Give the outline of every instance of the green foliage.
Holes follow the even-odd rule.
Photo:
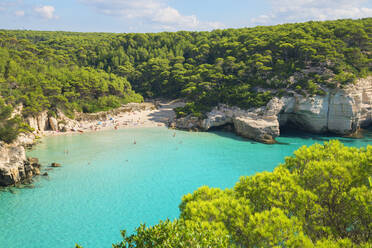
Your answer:
[[[122,103],[135,102],[140,102],[144,99],[132,90],[129,82],[125,78],[97,69],[77,65],[70,57],[69,50],[62,54],[50,54],[51,52],[56,53],[61,53],[57,50],[53,50],[48,46],[37,48],[30,41],[7,37],[0,37],[0,44],[4,44],[0,49],[0,93],[8,103],[15,104],[22,103],[24,107],[22,114],[25,116],[32,116],[44,110],[56,111],[58,109],[64,110],[67,114],[71,114],[75,110],[89,112],[94,112],[119,107]]]
[[[229,241],[228,236],[224,235],[220,235],[217,231],[208,226],[204,226],[194,222],[186,222],[182,220],[176,220],[173,222],[166,220],[153,227],[147,227],[142,225],[136,229],[136,233],[127,237],[126,231],[122,231],[123,240],[120,244],[113,245],[113,248],[130,248],[139,247],[166,248],[182,248],[184,247],[193,248],[206,247],[204,248],[224,247],[228,247]]]
[[[127,237],[123,230],[124,241],[113,246],[117,248],[138,247],[271,247],[315,247],[319,248],[332,247],[371,247],[372,223],[372,193],[371,189],[372,173],[372,145],[365,148],[354,148],[346,147],[338,141],[329,141],[323,145],[317,144],[309,147],[305,146],[296,151],[292,157],[287,157],[284,164],[279,165],[273,172],[267,172],[259,173],[253,176],[242,177],[233,189],[222,190],[204,186],[193,193],[184,196],[180,205],[181,214],[179,220],[162,222],[152,227],[141,225],[133,235]]]
[[[16,115],[17,116],[12,117],[13,108],[9,105],[6,105],[3,99],[1,97],[0,99],[0,141],[5,141],[3,142],[9,143],[13,142],[17,137],[19,133],[31,131],[31,129],[28,125],[23,122],[22,121],[21,117]]]
[[[200,116],[200,110],[222,103],[247,108],[265,105],[273,96],[296,92],[303,95],[325,94],[321,87],[342,87],[360,77],[371,75],[372,17],[358,20],[344,20],[302,23],[250,28],[218,30],[210,32],[190,32],[135,34],[84,33],[23,31],[2,31],[0,38],[0,94],[9,100],[26,103],[25,114],[37,113],[41,109],[62,107],[68,110],[76,109],[80,111],[84,107],[85,111],[99,111],[117,106],[117,102],[126,102],[130,99],[141,101],[140,97],[131,90],[130,84],[135,91],[147,98],[159,97],[173,99],[181,97],[195,104],[193,108],[188,107],[178,111],[181,115],[191,113]],[[108,95],[117,97],[109,100]]]

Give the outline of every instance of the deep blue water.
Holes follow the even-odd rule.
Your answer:
[[[38,157],[45,169],[50,162],[59,162],[64,166],[48,171],[49,177],[37,177],[34,189],[16,189],[11,192],[0,192],[0,248],[48,248],[73,247],[76,242],[86,248],[111,247],[111,243],[121,241],[120,230],[125,229],[131,232],[141,223],[155,224],[161,219],[173,219],[179,216],[178,206],[183,195],[192,192],[202,185],[224,188],[233,186],[240,176],[253,174],[257,172],[270,171],[300,146],[323,142],[331,138],[297,133],[286,133],[277,139],[282,144],[266,145],[245,140],[230,133],[219,132],[207,133],[194,133],[170,130],[163,128],[130,129],[45,138],[27,155]],[[339,139],[347,145],[361,147],[372,143],[372,132],[368,132],[364,139]]]

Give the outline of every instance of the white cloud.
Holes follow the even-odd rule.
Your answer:
[[[55,8],[52,6],[45,5],[47,6],[36,7],[35,6],[34,11],[40,15],[42,17],[46,19],[52,19],[56,18],[55,14],[54,16]]]
[[[219,28],[223,27],[223,24],[216,22],[202,22],[194,15],[182,15],[178,10],[167,5],[165,0],[135,0],[137,1],[129,0],[79,0],[84,4],[92,6],[101,13],[112,16],[123,17],[127,19],[136,20],[140,23],[165,30],[206,30]]]
[[[19,17],[23,17],[25,15],[25,11],[21,10],[18,10],[14,12],[15,16]]]
[[[15,5],[15,2],[10,0],[0,0],[0,11],[4,11]]]
[[[251,19],[251,24],[272,24],[290,22],[297,22],[311,20],[328,20],[346,18],[357,18],[372,17],[372,9],[364,7],[363,5],[367,0],[267,0],[271,2],[273,9],[269,14],[259,16]]]

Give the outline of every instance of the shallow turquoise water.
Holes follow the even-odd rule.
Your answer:
[[[277,140],[284,144],[266,145],[247,141],[232,134],[220,132],[208,133],[193,133],[169,130],[164,128],[149,128],[147,129],[131,129],[46,138],[28,155],[39,157],[42,164],[46,165],[55,161],[60,163],[64,166],[48,171],[49,177],[37,177],[34,189],[17,189],[14,193],[0,192],[0,247],[13,248],[28,248],[73,247],[76,242],[87,248],[102,247],[111,247],[111,243],[120,241],[120,230],[125,229],[132,231],[141,223],[156,224],[159,219],[176,218],[179,214],[178,208],[182,195],[192,192],[202,185],[225,188],[232,187],[241,175],[251,175],[257,172],[270,171],[287,156],[302,145],[310,145],[316,142],[321,143],[328,139],[299,133],[285,134]],[[371,131],[364,140],[341,139],[345,144],[360,147],[372,143]]]

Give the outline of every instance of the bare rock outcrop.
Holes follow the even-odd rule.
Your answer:
[[[372,125],[372,77],[367,78],[357,80],[355,84],[351,84],[344,88],[328,89],[327,88],[324,95],[311,96],[304,96],[296,94],[279,98],[275,97],[264,107],[243,110],[238,108],[224,105],[220,105],[214,108],[211,112],[207,113],[204,119],[189,116],[178,119],[172,124],[175,128],[188,129],[195,129],[208,130],[213,127],[222,126],[228,124],[234,124],[236,134],[261,142],[268,143],[273,143],[275,138],[280,135],[280,127],[290,125],[302,130],[314,133],[324,133],[329,132],[341,135],[346,135],[354,133],[361,127]]]
[[[36,118],[38,126],[38,130],[41,131],[45,131],[47,129],[49,121],[48,120],[48,115],[47,111],[42,111]]]
[[[271,144],[275,143],[275,139],[280,133],[278,119],[274,116],[269,116],[265,117],[254,118],[250,117],[237,117],[233,119],[234,127],[235,127],[235,131],[238,135],[261,142]]]
[[[303,130],[315,133],[320,133],[329,132],[341,135],[351,134],[361,128],[372,124],[372,77],[364,79],[360,79],[354,84],[348,86],[343,89],[327,89],[325,96],[318,96],[306,97],[299,95],[289,98],[284,98],[277,100],[285,103],[279,113],[279,121],[281,126],[285,126],[289,123]]]
[[[40,174],[40,167],[39,163],[37,159],[26,159],[25,150],[23,146],[16,144],[8,145],[0,142],[0,186],[5,186],[14,185],[18,183],[24,182],[31,179],[35,175]]]
[[[59,131],[63,132],[70,131],[75,131],[79,129],[80,125],[78,121],[69,118],[62,112],[58,110],[56,116],[57,117],[52,116],[48,116],[48,115],[47,111],[44,111],[35,116],[30,116],[26,118],[26,120],[30,127],[34,129],[34,133],[38,134],[48,130],[55,131]]]
[[[319,96],[305,97],[301,95],[296,95],[292,97],[285,99],[286,104],[284,104],[278,116],[280,121],[280,125],[284,126],[290,123],[295,126],[310,132],[315,133],[322,133],[327,131],[328,115],[329,96]]]
[[[200,118],[192,116],[188,116],[184,117],[175,119],[173,123],[170,124],[170,127],[185,130],[195,130],[204,129],[201,124],[201,122]]]
[[[57,119],[53,117],[49,117],[49,125],[51,130],[54,131],[59,131],[58,124],[58,123]]]
[[[330,94],[330,98],[328,122],[328,130],[335,133],[342,134],[353,132],[360,127],[368,126],[372,124],[372,77],[361,79],[355,84],[343,89]]]
[[[277,116],[268,111],[265,115],[265,108],[260,108],[247,110],[243,110],[237,107],[232,107],[222,104],[214,108],[213,108],[211,112],[207,113],[205,118],[201,120],[200,118],[191,116],[176,119],[173,124],[176,128],[190,130],[208,130],[213,127],[219,127],[228,124],[233,124],[236,132],[238,135],[264,143],[275,143],[275,138],[280,135],[279,124]]]

